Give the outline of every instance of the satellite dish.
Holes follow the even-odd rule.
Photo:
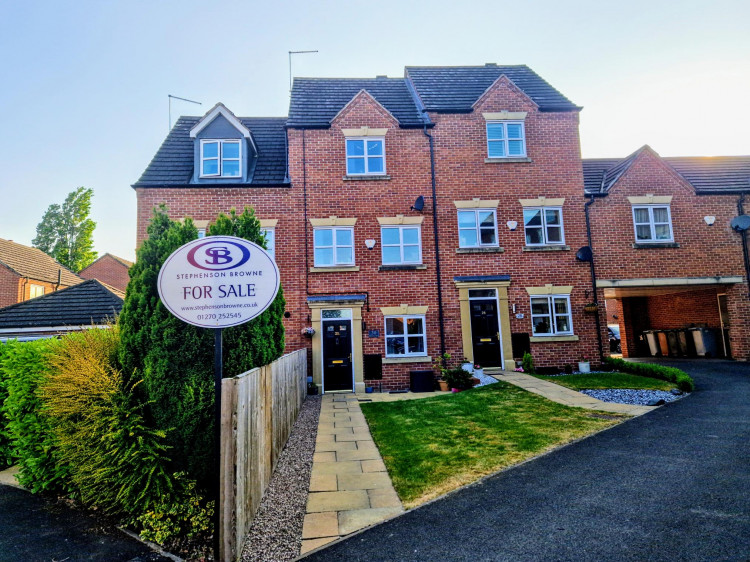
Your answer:
[[[414,204],[411,208],[413,210],[420,212],[423,210],[424,206],[424,197],[420,195],[416,200]]]
[[[591,262],[593,259],[593,254],[591,248],[588,246],[584,246],[577,251],[576,255],[576,259],[583,262]]]
[[[740,215],[732,219],[730,225],[734,230],[738,232],[742,232],[747,231],[750,227],[750,215]]]

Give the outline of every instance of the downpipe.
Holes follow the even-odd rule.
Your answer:
[[[584,205],[586,225],[587,237],[588,244],[592,252],[590,263],[590,268],[591,282],[594,298],[593,302],[599,305],[597,289],[597,281],[594,260],[594,254],[590,221],[589,208],[595,201],[595,197],[591,195],[589,200]],[[603,344],[602,333],[600,318],[600,312],[597,307],[595,318],[598,348],[600,364],[604,362]]]

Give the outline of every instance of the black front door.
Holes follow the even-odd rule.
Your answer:
[[[495,298],[489,299],[470,299],[472,339],[474,362],[484,367],[496,367],[501,366],[500,344],[497,302]]]
[[[351,319],[329,319],[322,322],[323,336],[323,361],[324,365],[323,374],[323,385],[324,391],[343,390],[353,390],[352,352]]]

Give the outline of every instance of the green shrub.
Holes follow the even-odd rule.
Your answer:
[[[49,372],[48,358],[59,342],[55,340],[39,340],[21,343],[16,341],[6,343],[5,352],[0,360],[0,365],[6,385],[8,394],[3,406],[3,413],[7,421],[7,429],[20,469],[18,477],[20,484],[35,493],[41,492],[67,493],[71,490],[68,466],[60,461],[58,448],[50,428],[50,419],[46,414],[38,392]]]
[[[48,356],[50,370],[38,393],[44,403],[58,450],[57,459],[68,468],[75,496],[86,505],[99,507],[109,514],[140,515],[172,492],[172,480],[167,468],[169,461],[166,455],[165,433],[149,427],[143,417],[143,407],[124,382],[116,361],[119,332],[114,328],[106,330],[92,329],[64,337]]]
[[[140,538],[161,544],[183,538],[192,539],[198,539],[207,544],[213,528],[212,520],[214,509],[214,501],[207,502],[197,493],[195,482],[188,479],[185,473],[177,473],[172,476],[176,491],[174,495],[164,497],[146,512],[138,517],[137,521],[141,528]]]
[[[535,367],[533,357],[529,352],[525,352],[522,359],[522,367],[524,372],[531,374],[535,373]]]
[[[605,357],[604,360],[606,364],[611,366],[616,370],[640,376],[659,379],[675,383],[679,389],[686,392],[690,392],[694,390],[694,383],[691,377],[683,371],[677,368],[647,363],[638,363],[626,361],[622,359],[609,357]]]
[[[149,403],[156,427],[167,432],[167,441],[176,471],[185,471],[201,483],[207,483],[210,475],[213,443],[213,331],[184,323],[169,312],[160,301],[157,289],[157,278],[162,264],[173,251],[197,237],[197,231],[191,220],[187,219],[181,224],[171,221],[163,208],[156,209],[148,230],[148,237],[138,251],[136,264],[130,270],[131,279],[118,323],[121,329],[121,344],[119,356],[126,379],[134,380],[143,379],[142,391]],[[251,322],[224,330],[224,372],[230,377],[272,361],[283,353],[284,345],[283,312],[286,304],[280,290],[270,308]],[[209,231],[209,235],[233,235],[261,244],[266,244],[260,232],[260,223],[251,211],[246,210],[241,214],[220,215]]]
[[[465,370],[459,366],[458,367],[446,370],[443,374],[443,378],[447,381],[450,388],[463,389],[471,388],[471,382],[472,374]]]
[[[7,381],[8,377],[5,370],[2,367],[3,358],[11,347],[7,345],[0,343],[0,471],[14,464],[15,456],[13,449],[12,442],[8,426],[8,421],[3,413],[5,401],[8,395],[7,388]]]

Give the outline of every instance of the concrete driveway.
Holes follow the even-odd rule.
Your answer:
[[[725,361],[670,362],[692,374],[698,389],[693,395],[594,436],[497,475],[308,556],[306,560],[344,561],[447,560],[556,560],[594,561],[625,560],[705,560],[750,560],[750,365]]]

